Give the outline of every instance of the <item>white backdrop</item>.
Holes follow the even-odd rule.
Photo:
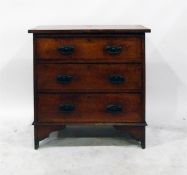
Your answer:
[[[141,24],[152,29],[152,33],[147,35],[146,43],[147,61],[146,67],[147,71],[147,121],[151,124],[165,124],[169,122],[172,125],[184,126],[187,122],[187,55],[187,1],[185,0],[131,0],[96,0],[92,1],[84,0],[26,0],[1,0],[0,5],[0,19],[1,23],[0,30],[0,107],[1,119],[6,114],[13,119],[18,112],[23,113],[23,110],[30,110],[29,115],[25,116],[25,119],[29,117],[32,120],[32,64],[32,35],[27,33],[28,29],[39,25],[92,24],[113,24]],[[10,115],[11,111],[13,115]]]
[[[104,175],[113,174],[149,174],[153,175],[162,174],[187,174],[186,162],[187,160],[187,142],[186,138],[187,126],[187,12],[187,0],[71,0],[0,0],[0,171],[2,175],[33,174],[44,175],[54,174],[58,175],[65,174],[100,174]],[[30,125],[33,119],[33,80],[32,35],[27,33],[27,30],[38,25],[67,25],[80,25],[84,24],[88,25],[101,24],[101,25],[140,24],[152,29],[152,33],[148,33],[146,39],[146,49],[147,95],[146,99],[147,103],[147,121],[149,125],[147,135],[147,149],[143,151],[135,145],[130,144],[126,148],[124,141],[120,140],[89,140],[85,141],[93,146],[81,147],[75,145],[85,143],[81,139],[73,141],[64,139],[64,141],[52,146],[50,142],[46,144],[51,146],[42,148],[37,151],[33,151],[33,127]],[[97,145],[108,144],[108,142],[110,146],[97,147]]]

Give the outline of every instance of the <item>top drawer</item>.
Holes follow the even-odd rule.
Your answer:
[[[75,37],[77,38],[37,38],[35,41],[35,55],[37,59],[44,60],[60,60],[64,62],[101,62],[124,62],[141,61],[142,52],[141,48],[141,37],[135,36],[126,36],[128,37],[106,38],[99,38],[93,37],[81,38]]]

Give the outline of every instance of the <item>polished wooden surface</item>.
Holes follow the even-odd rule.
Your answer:
[[[30,33],[64,33],[125,33],[131,32],[129,33],[140,33],[151,32],[151,30],[141,25],[59,25],[49,26],[45,25],[47,26],[38,26],[28,31]]]
[[[40,38],[36,39],[35,43],[36,45],[36,58],[38,59],[49,60],[53,60],[70,61],[74,61],[74,62],[82,60],[83,61],[110,61],[114,62],[129,61],[141,61],[142,59],[141,41],[141,37],[135,36],[127,36],[127,37],[105,38],[104,37],[100,38],[91,37],[81,38],[75,37],[77,38],[50,38],[44,37],[46,38]],[[121,52],[117,54],[113,55],[114,54],[109,54],[105,49],[106,46],[118,46],[122,47]],[[69,55],[65,55],[61,54],[58,50],[58,48],[65,46],[72,46],[74,47],[74,51]]]
[[[116,122],[114,123],[123,122],[143,122],[141,114],[141,96],[138,94],[120,94],[122,93],[116,94],[77,94],[72,94],[42,94],[38,95],[38,114],[39,122],[58,122],[71,123],[71,122],[75,123],[88,122],[88,123],[93,122],[105,123]],[[62,104],[73,104],[75,107],[74,111],[68,112],[61,112],[58,107]],[[112,105],[116,105],[122,105],[122,111],[114,113],[107,111],[107,106]]]
[[[106,64],[39,64],[36,66],[37,74],[37,87],[38,91],[42,92],[43,91],[48,92],[46,91],[55,92],[83,92],[116,91],[121,91],[126,90],[130,91],[132,90],[136,91],[141,92],[142,75],[141,72],[142,68],[140,64],[110,64],[112,65]],[[60,75],[67,75],[72,76],[72,81],[65,83],[58,82],[56,78]],[[122,76],[125,80],[122,82],[116,83],[111,81],[109,77],[113,75]]]

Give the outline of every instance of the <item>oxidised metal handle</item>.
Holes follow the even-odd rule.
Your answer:
[[[59,47],[58,50],[62,55],[71,55],[74,51],[74,46],[62,46],[64,47]]]
[[[122,112],[123,108],[122,109],[122,105],[110,104],[112,105],[108,105],[106,109],[108,111],[106,112],[115,113]]]
[[[107,45],[105,48],[105,49],[107,52],[108,53],[112,55],[120,54],[122,50],[122,46],[114,45]]]
[[[70,83],[72,81],[73,77],[70,75],[57,75],[56,79],[59,83],[64,84]]]
[[[123,76],[119,74],[111,74],[113,75],[109,75],[109,79],[112,84],[119,84],[124,82],[125,80],[124,76]]]
[[[60,104],[59,107],[59,111],[62,112],[66,112],[64,113],[69,112],[73,112],[75,110],[75,106],[72,104]]]

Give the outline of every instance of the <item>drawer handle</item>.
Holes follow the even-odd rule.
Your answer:
[[[74,46],[62,46],[64,47],[59,47],[58,50],[62,55],[71,55],[74,51]]]
[[[120,84],[124,82],[125,80],[125,79],[122,75],[118,74],[111,74],[113,75],[109,75],[109,79],[112,84]]]
[[[56,79],[59,83],[63,84],[67,84],[71,82],[73,78],[71,75],[57,75]]]
[[[123,109],[121,105],[111,104],[112,105],[108,105],[106,109],[107,109],[107,112],[114,113],[122,112]]]
[[[75,110],[75,106],[72,104],[60,104],[59,107],[59,111],[62,112],[66,112],[64,113],[69,112],[73,112]]]
[[[107,45],[105,48],[105,49],[107,52],[108,53],[111,55],[113,55],[120,54],[122,50],[122,46],[111,45]]]

